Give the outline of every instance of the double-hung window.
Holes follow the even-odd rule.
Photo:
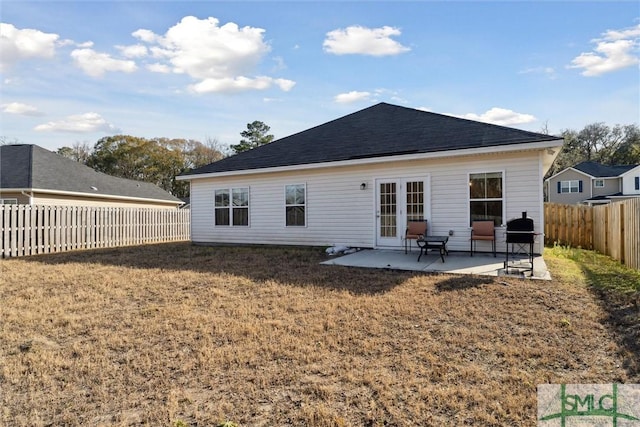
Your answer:
[[[215,226],[249,226],[249,188],[243,187],[241,188],[219,189],[215,191],[214,209],[215,211]]]
[[[503,197],[503,172],[488,172],[486,173],[471,173],[469,176],[469,192],[470,214],[470,226],[474,221],[483,220],[492,220],[496,226],[500,226],[503,222],[503,208],[504,204]]]
[[[604,185],[604,180],[602,179],[597,179],[595,180],[594,181],[594,187],[597,188],[602,188],[606,185]]]
[[[569,181],[561,181],[559,186],[560,192],[561,193],[576,193],[580,192],[580,181],[578,180],[571,180]]]
[[[285,185],[285,218],[286,226],[306,226],[306,184],[298,184],[294,185]]]

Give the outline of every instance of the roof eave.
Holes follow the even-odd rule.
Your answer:
[[[578,169],[576,169],[573,167],[568,167],[553,175],[545,180],[545,181],[549,181],[566,172],[567,171],[571,170],[586,176],[592,179],[598,179],[598,177],[596,177]]]
[[[634,167],[623,173],[622,173],[616,177],[623,177],[623,176],[631,173],[637,169],[640,171],[640,165],[638,165]]]
[[[131,201],[149,202],[180,205],[185,203],[179,200],[173,201],[172,200],[148,198],[104,194],[88,193],[67,191],[33,188],[1,188],[0,191],[5,192],[26,192],[59,195],[79,197],[84,197],[106,199],[111,199]]]
[[[614,195],[608,196],[606,197],[613,198],[640,198],[640,195],[638,194],[624,194],[620,195]]]
[[[560,138],[555,140],[541,141],[526,143],[512,144],[501,146],[495,146],[433,152],[390,156],[364,158],[355,160],[347,160],[286,166],[229,171],[177,176],[175,180],[186,181],[208,178],[281,172],[306,170],[332,167],[355,166],[390,162],[395,161],[433,159],[481,154],[503,153],[521,151],[526,151],[550,149],[562,146],[564,140]],[[559,153],[554,150],[553,157]]]

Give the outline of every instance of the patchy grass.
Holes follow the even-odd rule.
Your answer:
[[[588,287],[588,278],[575,260],[550,254],[553,282],[362,269],[318,265],[326,257],[319,249],[196,247],[185,244],[170,244],[3,260],[0,265],[0,424],[19,426],[70,425],[273,426],[533,425],[536,417],[536,385],[542,383],[588,383],[639,382],[627,344],[611,326],[611,313]]]
[[[616,333],[617,339],[626,352],[625,365],[628,370],[636,373],[640,372],[640,271],[626,267],[619,262],[609,257],[596,252],[556,245],[545,252],[545,259],[564,280],[570,279],[575,283],[583,283],[588,285],[599,301],[601,306],[608,314],[607,323]]]

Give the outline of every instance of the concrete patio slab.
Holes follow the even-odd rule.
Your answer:
[[[337,257],[322,263],[328,265],[338,265],[355,267],[389,269],[429,272],[436,272],[496,276],[505,276],[547,280],[551,279],[542,255],[534,257],[534,271],[522,273],[516,268],[510,268],[507,273],[504,269],[505,255],[501,254],[494,258],[491,254],[475,254],[472,258],[468,252],[450,252],[443,263],[438,253],[431,251],[426,255],[422,256],[419,262],[417,260],[419,251],[411,251],[406,255],[403,250],[364,249],[354,253]],[[518,262],[526,260],[526,256],[510,255],[510,261],[515,260],[514,264],[510,263],[511,266],[518,265]]]

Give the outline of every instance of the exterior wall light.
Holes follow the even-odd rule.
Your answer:
[[[365,190],[367,186],[367,184],[363,182],[362,184],[361,182],[360,188],[361,190]]]

